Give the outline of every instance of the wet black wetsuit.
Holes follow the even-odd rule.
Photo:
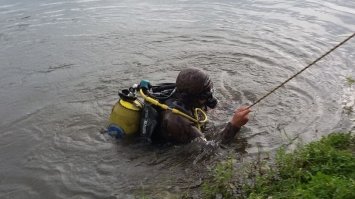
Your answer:
[[[159,140],[165,142],[169,142],[175,144],[185,144],[190,142],[199,137],[204,139],[204,133],[199,130],[194,122],[184,117],[169,110],[166,110],[161,113],[160,120],[157,132],[155,136],[155,140]],[[217,138],[223,142],[221,143],[227,143],[233,139],[233,138],[240,129],[231,125],[231,123],[227,123],[227,124],[222,131],[218,133]],[[166,102],[170,107],[176,108],[193,117],[193,109],[185,106],[180,100],[176,99],[171,99]]]

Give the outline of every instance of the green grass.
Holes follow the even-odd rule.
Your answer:
[[[233,164],[233,159],[228,159],[227,161],[217,164],[215,168],[211,171],[211,179],[207,180],[202,186],[203,198],[210,199],[212,199],[216,198],[216,195],[220,195],[225,199],[235,198],[233,196],[234,194],[233,185],[232,181],[234,173]]]
[[[351,77],[347,77],[346,80],[348,85],[350,86],[354,84],[355,83],[355,79],[354,79]]]
[[[318,141],[300,147],[291,153],[287,153],[283,148],[279,149],[273,163],[269,162],[267,166],[263,163],[249,165],[250,169],[246,169],[244,175],[249,179],[235,179],[236,173],[242,170],[234,171],[232,160],[220,163],[211,172],[210,178],[204,183],[202,191],[204,198],[215,198],[218,196],[224,198],[242,198],[257,199],[270,198],[274,199],[283,198],[303,198],[308,199],[319,198],[326,199],[330,198],[339,199],[350,199],[355,198],[355,136],[348,133],[334,133],[324,137]],[[262,173],[260,169],[263,168]]]
[[[273,199],[278,198],[341,198],[345,199],[355,198],[355,159],[354,155],[355,149],[355,138],[349,134],[334,133],[320,140],[320,141],[311,143],[298,149],[292,153],[286,153],[284,149],[279,150],[276,156],[275,168],[269,170],[268,174],[258,176],[255,184],[246,186],[248,198],[267,198],[271,195]]]

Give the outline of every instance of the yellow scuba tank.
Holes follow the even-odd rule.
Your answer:
[[[163,103],[174,94],[176,85],[173,83],[164,83],[157,86],[152,86],[148,80],[142,80],[139,85],[135,84],[131,88],[122,90],[122,92],[119,92],[120,100],[113,106],[107,129],[108,134],[119,139],[126,136],[134,136],[140,134],[141,137],[145,138],[149,141],[155,131],[158,124],[160,110],[169,110],[176,114],[180,115],[194,122],[200,130],[201,125],[207,122],[207,115],[202,109],[196,109],[193,117],[173,107],[170,107]],[[136,93],[138,90],[145,103],[144,104],[137,99]]]
[[[117,138],[121,138],[125,136],[131,136],[136,135],[139,131],[140,122],[141,116],[141,111],[143,106],[141,102],[136,98],[135,94],[126,89],[119,93],[120,99],[114,106],[110,115],[109,120],[109,124],[107,129],[109,134]]]

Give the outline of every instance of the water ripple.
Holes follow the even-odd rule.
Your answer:
[[[307,0],[285,1],[278,0],[206,1],[142,1],[88,0],[35,2],[3,0],[0,4],[0,66],[1,70],[0,125],[0,159],[0,197],[9,198],[133,198],[141,195],[142,191],[154,198],[174,197],[189,187],[198,186],[209,167],[229,154],[251,156],[261,152],[272,152],[283,144],[291,149],[299,143],[315,140],[334,130],[354,131],[354,115],[351,111],[354,105],[354,88],[343,83],[347,77],[355,78],[355,68],[353,63],[355,44],[352,40],[254,107],[250,121],[228,148],[220,149],[210,156],[191,146],[166,146],[161,148],[141,143],[117,142],[101,134],[100,130],[105,124],[112,106],[117,100],[117,91],[128,87],[144,79],[149,79],[153,84],[161,82],[173,82],[181,69],[193,66],[206,70],[211,76],[220,102],[217,109],[210,111],[211,131],[219,131],[228,120],[236,107],[253,102],[335,45],[355,30],[355,5],[353,1],[343,0]]]

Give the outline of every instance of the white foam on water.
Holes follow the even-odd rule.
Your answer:
[[[348,116],[350,121],[352,121],[351,129],[354,133],[355,127],[355,89],[355,84],[353,84],[346,87],[344,89],[344,93],[342,97],[342,107],[344,111],[344,113]]]

